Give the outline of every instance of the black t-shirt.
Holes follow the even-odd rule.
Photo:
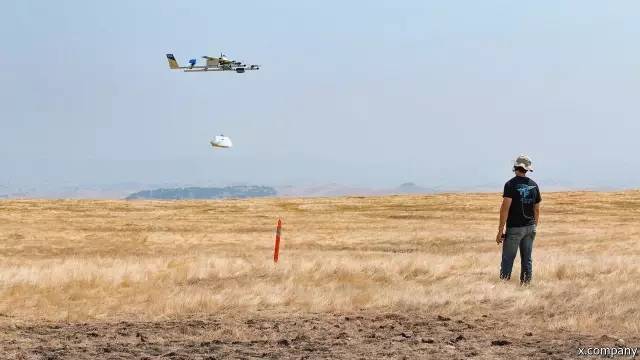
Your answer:
[[[504,187],[503,197],[507,197],[512,199],[507,221],[507,228],[512,227],[519,227],[533,225],[535,224],[534,211],[534,204],[541,202],[541,196],[540,191],[536,183],[528,177],[515,176],[506,183]]]

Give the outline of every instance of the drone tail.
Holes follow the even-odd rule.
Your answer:
[[[169,65],[169,68],[172,69],[179,69],[180,67],[173,54],[166,54]]]

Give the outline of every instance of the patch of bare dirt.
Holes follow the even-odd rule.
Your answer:
[[[279,359],[409,359],[423,358],[442,359],[509,359],[518,358],[541,359],[558,359],[577,358],[577,349],[581,346],[613,346],[618,339],[614,337],[558,332],[523,331],[522,328],[486,314],[476,318],[452,317],[429,314],[410,314],[362,312],[347,314],[312,314],[284,316],[269,315],[225,317],[215,317],[147,322],[92,322],[82,323],[48,322],[33,324],[4,321],[0,324],[0,348],[3,359],[223,359],[231,358],[240,359],[264,358]],[[626,339],[626,344],[640,344],[640,339]]]

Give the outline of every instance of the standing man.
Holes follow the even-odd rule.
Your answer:
[[[519,247],[520,250],[521,266],[520,282],[522,286],[528,284],[532,277],[532,249],[540,214],[539,205],[541,201],[540,191],[536,183],[525,175],[529,171],[533,171],[531,159],[525,155],[520,155],[515,161],[513,169],[516,176],[509,180],[504,186],[503,199],[500,211],[499,229],[496,238],[498,244],[503,243],[500,278],[504,280],[510,280],[514,260]],[[506,223],[506,235],[504,231]]]

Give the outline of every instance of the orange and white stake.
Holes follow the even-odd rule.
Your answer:
[[[282,223],[281,219],[278,219],[276,233],[274,250],[274,254],[273,258],[275,263],[277,263],[279,259],[279,249],[280,245],[281,231]]]

